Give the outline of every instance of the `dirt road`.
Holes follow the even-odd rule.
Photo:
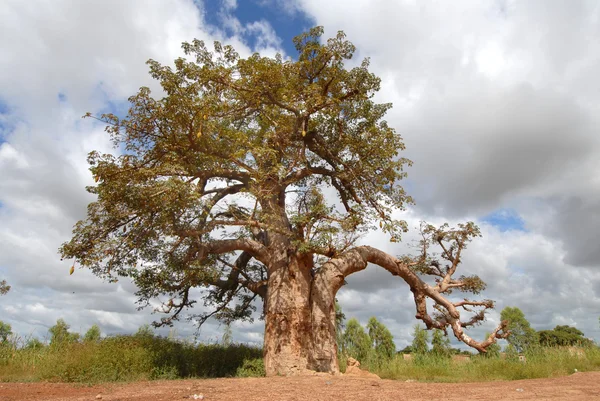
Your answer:
[[[139,382],[126,384],[109,384],[90,387],[80,385],[49,383],[0,383],[0,401],[17,400],[168,400],[199,399],[210,401],[225,400],[259,401],[296,400],[301,401],[336,400],[507,400],[600,400],[600,372],[588,372],[552,379],[545,379],[461,384],[425,383],[343,377],[304,377],[246,378]]]

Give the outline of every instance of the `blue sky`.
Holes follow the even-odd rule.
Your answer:
[[[267,21],[277,34],[281,41],[281,45],[287,54],[295,58],[296,52],[292,42],[292,38],[315,25],[315,20],[302,11],[293,9],[289,9],[284,8],[285,2],[280,1],[250,0],[242,0],[236,2],[237,5],[231,12],[239,21],[242,25],[247,25],[257,21]],[[209,1],[204,3],[205,17],[208,23],[215,26],[220,26],[222,21],[224,5],[230,2],[219,0]],[[257,41],[256,35],[248,33],[243,37],[253,49]],[[293,2],[288,2],[288,6]],[[232,33],[230,29],[228,33]]]
[[[84,188],[94,183],[85,160],[90,150],[113,151],[101,124],[81,117],[85,112],[125,114],[128,100],[143,85],[158,91],[145,63],[150,57],[166,65],[182,55],[180,43],[198,38],[209,44],[216,40],[233,45],[244,58],[256,51],[268,56],[280,51],[295,58],[292,37],[315,25],[323,25],[329,36],[342,29],[361,55],[371,57],[371,70],[383,79],[377,100],[394,103],[386,119],[403,137],[408,149],[402,154],[414,162],[404,187],[417,203],[397,216],[406,219],[411,230],[398,245],[376,231],[362,240],[395,255],[410,252],[411,241],[417,238],[413,229],[423,220],[437,224],[477,221],[484,236],[473,241],[465,254],[464,274],[478,273],[488,284],[484,297],[498,300],[498,307],[519,306],[537,330],[561,324],[573,325],[600,341],[597,317],[600,306],[600,249],[594,241],[600,222],[600,138],[597,134],[600,123],[600,79],[597,74],[600,51],[600,11],[591,0],[574,7],[572,2],[507,2],[501,11],[498,1],[400,2],[393,0],[237,0],[127,0],[55,0],[51,3],[1,0],[0,11],[7,22],[0,25],[0,177],[0,279],[6,279],[14,289],[0,301],[0,319],[9,322],[19,333],[43,335],[59,316],[81,331],[98,322],[104,333],[130,332],[157,318],[147,311],[137,312],[131,283],[106,284],[85,269],[68,276],[70,264],[59,260],[56,248],[71,236],[71,229],[93,199]],[[407,345],[415,322],[406,285],[382,270],[371,267],[348,280],[350,284],[338,294],[347,316],[355,316],[365,323],[371,315],[379,317],[391,330],[400,349]],[[235,341],[262,341],[262,322],[234,325]],[[475,338],[497,324],[499,314],[492,311],[487,322],[472,331]],[[201,331],[204,339],[220,338],[223,329],[211,322]],[[194,328],[184,324],[176,326],[182,336],[192,335]]]
[[[524,221],[514,209],[507,208],[503,209],[496,210],[489,214],[485,216],[481,219],[482,222],[490,224],[496,227],[501,231],[508,231],[512,230],[525,231]]]

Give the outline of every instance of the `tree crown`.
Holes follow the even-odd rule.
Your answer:
[[[244,60],[231,47],[215,42],[212,53],[201,40],[182,44],[187,58],[176,59],[174,68],[149,60],[150,74],[161,83],[163,95],[155,98],[147,87],[128,99],[131,105],[126,118],[108,114],[100,116],[121,155],[90,153],[88,160],[97,185],[88,188],[98,199],[88,206],[88,219],[76,224],[72,240],[61,246],[62,257],[71,258],[103,277],[114,281],[118,275],[133,277],[140,289],[138,294],[143,305],[160,293],[179,297],[180,303],[164,306],[165,311],[179,311],[178,305],[191,306],[190,288],[219,286],[212,299],[218,304],[239,294],[240,308],[221,308],[217,315],[224,318],[249,317],[250,299],[267,276],[258,251],[246,239],[266,243],[269,235],[284,235],[295,249],[308,253],[314,252],[331,257],[345,250],[376,221],[395,241],[406,227],[404,222],[392,220],[391,211],[411,201],[397,181],[405,176],[404,166],[411,163],[397,154],[405,147],[400,137],[383,118],[391,105],[374,103],[372,95],[380,89],[380,79],[368,71],[368,60],[348,70],[343,63],[352,58],[355,49],[342,32],[321,44],[322,28],[316,27],[294,39],[299,59],[268,58],[255,54]],[[252,247],[254,262],[246,262],[244,274],[230,257],[233,251],[248,251]],[[232,287],[254,288],[251,292],[231,294]],[[330,201],[326,194],[336,193],[337,201]]]

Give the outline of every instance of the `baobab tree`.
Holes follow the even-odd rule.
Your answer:
[[[76,223],[72,239],[61,246],[61,254],[109,281],[125,275],[136,281],[140,305],[149,305],[152,299],[161,299],[164,316],[158,324],[170,325],[201,297],[210,312],[186,315],[200,324],[212,316],[225,322],[251,318],[256,300],[262,300],[265,324],[264,353],[266,374],[299,374],[308,370],[338,373],[335,325],[335,297],[345,278],[372,263],[403,279],[414,295],[417,317],[430,329],[451,330],[458,339],[481,351],[504,335],[502,324],[480,343],[469,337],[463,329],[483,321],[485,310],[494,306],[492,301],[449,300],[446,295],[455,290],[478,292],[486,286],[477,276],[454,277],[466,244],[480,233],[472,222],[454,229],[423,224],[420,251],[416,256],[396,257],[370,246],[356,244],[362,234],[378,227],[395,243],[407,229],[406,222],[392,219],[392,211],[404,208],[412,200],[399,184],[410,161],[398,155],[405,148],[401,138],[383,118],[392,105],[374,103],[373,96],[380,88],[380,79],[370,72],[368,59],[353,69],[344,68],[356,49],[341,32],[321,44],[323,29],[318,26],[294,39],[298,60],[262,57],[258,53],[243,59],[230,47],[216,43],[210,52],[201,40],[182,44],[187,58],[175,59],[174,68],[149,60],[150,74],[161,83],[163,93],[154,98],[145,86],[130,98],[129,112],[123,119],[109,113],[100,116],[120,155],[90,153],[88,160],[97,185],[87,188],[98,199],[89,205],[87,219]],[[428,251],[433,245],[441,248],[443,264]],[[477,308],[482,310],[462,319],[461,312]],[[426,298],[433,300],[435,313],[428,312]],[[429,275],[437,280],[430,284],[422,278]]]

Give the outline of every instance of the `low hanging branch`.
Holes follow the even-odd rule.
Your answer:
[[[422,223],[421,228],[422,239],[420,243],[421,254],[417,257],[409,257],[397,258],[370,246],[357,247],[328,261],[318,274],[326,276],[328,281],[334,283],[332,291],[337,291],[347,276],[364,269],[369,262],[382,267],[393,275],[401,277],[409,285],[414,297],[416,309],[416,318],[422,320],[428,329],[439,329],[445,332],[450,328],[457,339],[485,354],[488,346],[500,339],[507,338],[510,333],[507,329],[508,321],[502,321],[485,340],[478,342],[467,335],[463,329],[479,324],[485,320],[485,311],[494,308],[494,302],[490,300],[472,301],[465,299],[453,302],[444,296],[454,289],[465,292],[480,293],[485,287],[485,283],[475,275],[467,278],[463,276],[456,281],[452,277],[461,261],[460,255],[472,238],[480,235],[478,228],[473,223],[461,224],[457,230],[449,229],[447,224],[439,228]],[[442,267],[439,260],[430,258],[428,252],[432,244],[439,245],[442,249],[441,257],[449,263]],[[436,285],[432,286],[421,279],[418,273],[424,273],[435,277]],[[428,312],[427,298],[432,300],[437,313],[433,316]],[[459,309],[473,313],[467,320],[462,319]],[[475,312],[473,308],[484,308]]]

